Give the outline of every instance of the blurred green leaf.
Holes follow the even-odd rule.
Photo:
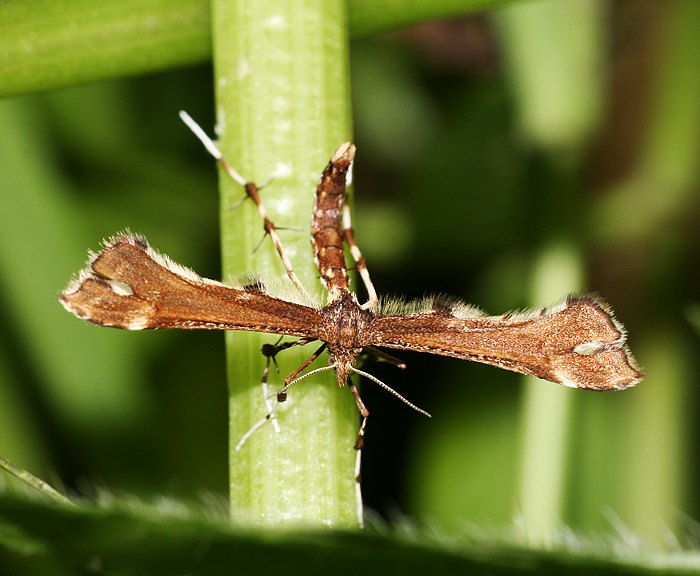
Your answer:
[[[361,532],[347,531],[248,530],[214,513],[203,514],[175,501],[164,501],[154,506],[145,506],[137,502],[112,502],[102,505],[82,504],[78,507],[66,507],[0,494],[0,551],[3,547],[17,563],[20,559],[55,558],[61,565],[90,572],[127,575],[149,574],[153,576],[179,574],[215,576],[219,574],[292,575],[326,574],[355,575],[359,569],[367,576],[393,574],[488,574],[492,575],[521,574],[683,574],[700,573],[700,558],[695,552],[678,550],[666,557],[618,541],[613,536],[608,543],[579,540],[570,534],[548,550],[529,550],[508,537],[489,537],[483,534],[449,537],[417,531],[409,526],[396,530],[382,528]]]
[[[211,27],[210,4],[205,0],[179,0],[177,4],[164,0],[6,0],[0,3],[0,96],[51,89],[91,81],[160,70],[202,62],[211,57]],[[351,35],[367,35],[433,19],[461,15],[501,4],[508,0],[452,0],[437,2],[426,0],[399,1],[393,0],[353,0],[349,5]]]

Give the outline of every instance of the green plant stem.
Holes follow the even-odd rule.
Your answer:
[[[168,68],[203,61],[210,57],[210,21],[207,3],[200,0],[181,0],[175,4],[166,0],[6,0],[0,4],[0,96],[45,90],[79,83]]]
[[[697,55],[700,50],[700,36],[697,32],[700,19],[700,3],[693,0],[677,0],[664,4],[664,19],[658,44],[660,48],[656,61],[657,69],[649,74],[652,84],[652,97],[645,127],[639,139],[642,143],[638,165],[620,182],[600,196],[597,209],[591,216],[596,225],[591,227],[597,241],[602,243],[643,242],[655,243],[660,231],[665,238],[668,231],[668,222],[684,218],[690,205],[695,201],[697,174],[697,159],[700,148],[700,106],[687,105],[700,100],[700,77],[697,73]],[[636,210],[629,210],[631,204]]]
[[[210,4],[205,0],[179,0],[176,4],[165,0],[4,0],[0,5],[0,96],[52,89],[79,83],[167,69],[207,61],[211,56],[211,31]],[[506,0],[413,0],[409,2],[393,0],[354,0],[349,3],[350,16],[349,20],[350,34],[356,36],[382,32],[432,19],[447,18],[503,4]]]
[[[26,470],[20,467],[15,465],[7,459],[0,457],[0,469],[4,470],[8,473],[19,479],[27,485],[44,494],[57,502],[64,504],[73,504],[69,499],[59,492],[46,482],[38,478]]]
[[[218,129],[221,147],[228,160],[249,180],[262,183],[274,178],[261,192],[271,219],[281,228],[286,249],[304,286],[313,293],[318,292],[318,273],[313,264],[309,238],[309,225],[314,190],[321,172],[337,146],[351,136],[345,3],[341,0],[321,0],[300,5],[282,0],[213,1],[215,75]],[[232,514],[260,525],[300,524],[356,527],[353,465],[356,456],[353,448],[359,417],[350,392],[337,389],[332,371],[312,377],[291,388],[287,402],[278,405],[279,434],[268,423],[253,435],[239,452],[232,449],[251,426],[267,413],[260,387],[264,359],[259,350],[263,343],[275,342],[275,337],[252,334],[227,333],[227,349],[230,390],[230,493]],[[226,177],[221,179],[221,225],[224,278],[256,271],[266,279],[290,284],[269,238],[256,250],[262,235],[262,223],[251,201],[234,210],[233,206],[244,196],[241,187]],[[281,385],[281,378],[299,366],[318,346],[311,345],[279,355],[280,375],[271,370],[272,392]],[[325,364],[325,354],[314,366]]]
[[[563,519],[563,505],[565,498],[568,440],[572,401],[571,391],[560,387],[544,385],[542,381],[531,377],[524,377],[525,384],[522,419],[520,477],[518,507],[529,542],[534,545],[550,545]],[[582,284],[582,264],[577,249],[570,242],[552,240],[538,252],[531,281],[531,298],[535,305],[555,301],[565,294],[579,291]]]
[[[577,219],[570,207],[576,205],[576,192],[571,183],[575,181],[576,159],[600,121],[602,105],[601,70],[602,4],[594,1],[580,0],[563,3],[550,0],[510,7],[500,11],[498,22],[509,67],[509,80],[516,98],[520,128],[523,139],[545,158],[548,176],[543,185],[544,205],[556,208],[535,260],[532,278],[531,303],[536,306],[555,301],[568,293],[580,291],[583,285],[583,258],[573,222]],[[567,483],[567,444],[573,401],[570,391],[547,386],[530,378],[525,388],[521,452],[521,469],[518,507],[529,542],[538,545],[549,545],[564,517]]]
[[[353,38],[386,32],[403,27],[423,23],[431,20],[446,19],[496,7],[514,1],[512,0],[441,0],[437,2],[433,0],[353,0],[349,5],[349,21],[350,33]]]

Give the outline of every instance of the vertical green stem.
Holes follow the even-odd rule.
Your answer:
[[[261,184],[273,178],[261,195],[272,220],[283,229],[282,240],[301,280],[310,292],[321,292],[309,242],[309,227],[314,189],[321,172],[336,147],[351,135],[348,71],[348,50],[345,1],[339,0],[314,0],[301,3],[282,0],[213,0],[214,52],[218,135],[223,153],[246,178]],[[275,342],[275,337],[238,333],[226,334],[230,403],[230,493],[232,516],[260,525],[356,526],[353,467],[358,418],[353,399],[346,390],[337,390],[332,372],[312,377],[295,386],[277,412],[281,434],[267,424],[254,434],[239,452],[233,449],[245,432],[266,413],[260,384],[264,361],[259,349],[264,342]],[[267,280],[289,282],[268,238],[255,250],[263,234],[261,221],[250,201],[236,210],[232,209],[244,192],[225,177],[221,181],[221,228],[224,277],[256,272]],[[271,388],[280,387],[281,377],[292,371],[316,349],[313,344],[285,352],[279,356],[280,374],[271,371]],[[324,357],[313,366],[323,365]]]
[[[520,472],[519,505],[529,541],[537,545],[549,544],[554,533],[563,519],[563,504],[565,500],[565,481],[567,469],[566,457],[572,401],[571,391],[560,387],[548,386],[538,379],[526,377],[520,452],[522,456]],[[535,263],[530,292],[534,303],[554,302],[564,294],[578,291],[582,283],[582,267],[579,253],[573,243],[552,240],[540,250]]]
[[[553,301],[568,293],[579,291],[582,286],[582,255],[575,239],[576,195],[570,183],[576,170],[576,159],[599,120],[602,106],[601,73],[602,4],[591,0],[572,0],[567,2],[544,0],[510,7],[502,11],[498,20],[510,66],[509,72],[519,109],[519,121],[524,139],[543,155],[549,180],[542,194],[547,234],[535,259],[531,296],[533,306]],[[567,473],[566,451],[572,400],[570,391],[545,386],[540,382],[531,381],[527,384],[523,408],[522,457],[518,505],[529,540],[534,544],[548,544],[563,518]]]
[[[669,533],[685,530],[685,519],[677,512],[693,506],[697,483],[697,467],[688,430],[694,427],[697,396],[696,342],[687,340],[685,321],[675,311],[675,304],[669,295],[677,292],[687,278],[687,227],[668,223],[684,222],[695,204],[698,178],[697,158],[700,151],[700,77],[697,73],[697,56],[700,51],[700,4],[692,0],[678,0],[663,4],[665,11],[659,40],[658,67],[650,76],[654,79],[653,92],[640,166],[602,207],[601,215],[611,224],[605,232],[634,246],[651,246],[646,273],[655,281],[646,289],[656,300],[647,299],[646,324],[653,327],[639,346],[638,356],[643,359],[647,378],[634,398],[624,423],[627,440],[620,510],[631,529],[651,541],[663,542]]]

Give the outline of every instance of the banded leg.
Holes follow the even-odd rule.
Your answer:
[[[362,418],[361,424],[355,444],[356,454],[354,472],[357,522],[360,528],[364,528],[364,523],[363,504],[361,488],[361,461],[367,420],[369,416],[369,412],[363,402],[357,388],[349,378],[347,384],[354,398]]]
[[[254,183],[246,180],[230,165],[214,142],[207,135],[201,127],[185,112],[181,110],[179,114],[181,119],[201,142],[209,153],[233,180],[244,188],[247,197],[254,202],[262,219],[265,232],[269,235],[291,281],[308,302],[313,302],[312,298],[306,290],[295,272],[283,246],[276,227],[269,217],[259,195],[260,188]]]
[[[346,203],[343,208],[343,239],[349,247],[358,272],[362,280],[368,295],[368,299],[366,303],[361,306],[366,309],[375,307],[378,303],[378,297],[372,282],[367,268],[366,261],[359,248],[355,240],[354,231],[351,221],[350,208]]]
[[[326,348],[326,344],[324,343],[296,369],[284,379],[284,384],[276,393],[278,402],[282,402],[286,401],[288,389],[298,382],[316,373],[333,369],[333,366],[327,366],[315,369],[307,373],[300,376],[298,375],[305,369],[314,361],[315,361]],[[307,343],[313,341],[307,339]]]
[[[264,401],[267,411],[264,417],[254,423],[248,431],[241,437],[234,450],[239,451],[254,433],[269,421],[271,421],[276,432],[281,431],[275,413],[275,407],[271,404],[270,400],[273,396],[277,396],[277,401],[281,402],[286,400],[286,389],[284,397],[280,397],[279,391],[272,395],[268,394],[268,381],[270,368],[270,364],[274,364],[276,370],[279,371],[276,359],[276,355],[282,351],[297,346],[303,346],[313,341],[313,339],[307,338],[301,338],[297,340],[280,344],[281,337],[275,344],[264,344],[261,349],[262,354],[266,357],[266,363],[261,380],[261,384]],[[306,361],[291,374],[295,375],[300,372],[317,357],[320,352],[319,350],[311,359]],[[287,376],[285,383],[289,378]]]
[[[265,355],[267,356],[265,365],[261,379],[261,387],[263,399],[267,412],[267,416],[270,417],[265,420],[271,420],[275,432],[279,433],[281,429],[280,428],[279,423],[274,412],[274,409],[271,403],[268,388],[268,381],[270,368],[270,364],[274,362],[276,369],[277,367],[275,356]]]

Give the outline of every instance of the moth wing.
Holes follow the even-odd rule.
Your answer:
[[[374,335],[372,345],[426,352],[480,362],[574,387],[597,390],[623,389],[639,382],[643,377],[626,345],[626,333],[621,324],[615,320],[609,307],[599,298],[584,295],[569,298],[558,306],[531,312],[492,317],[475,314],[472,310],[464,315],[465,306],[439,306],[432,310],[413,314],[379,316],[375,318],[372,329]]]
[[[320,314],[316,309],[269,296],[256,286],[249,290],[230,287],[216,281],[205,279],[152,250],[144,238],[131,234],[123,234],[109,241],[101,252],[92,256],[84,270],[58,297],[67,310],[80,318],[96,324],[134,330],[161,328],[246,330],[304,337],[315,337],[315,328],[319,322]]]

